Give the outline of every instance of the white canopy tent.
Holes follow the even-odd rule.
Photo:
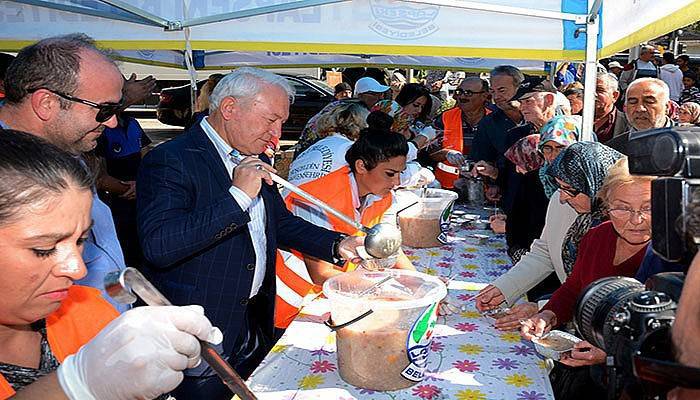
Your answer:
[[[592,128],[596,60],[696,21],[700,15],[700,0],[607,0],[603,5],[603,0],[334,0],[276,0],[228,1],[212,0],[18,0],[0,2],[0,50],[15,50],[44,37],[78,31],[88,34],[105,46],[118,50],[185,50],[189,56],[184,58],[189,68],[193,69],[191,49],[254,52],[311,52],[341,54],[372,54],[439,57],[474,57],[527,60],[586,60],[586,84],[584,119],[586,133]]]

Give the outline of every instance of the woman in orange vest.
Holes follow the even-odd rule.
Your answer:
[[[345,156],[348,165],[318,179],[302,184],[301,188],[315,196],[346,215],[368,227],[381,222],[396,223],[395,204],[392,189],[399,184],[399,175],[405,167],[408,148],[406,140],[402,135],[389,130],[390,123],[384,126],[371,126],[362,132],[359,139],[349,148]],[[355,266],[347,263],[339,267],[323,261],[296,253],[280,251],[277,260],[277,294],[275,314],[275,323],[278,328],[286,328],[296,315],[303,304],[303,298],[314,289],[318,290],[325,280],[342,272],[352,270]],[[351,235],[362,235],[359,231],[294,194],[286,194],[285,199],[288,208],[295,214],[315,224]],[[415,269],[403,252],[398,253],[395,268]]]
[[[182,379],[182,370],[199,362],[200,349],[197,338],[218,341],[215,330],[200,310],[183,307],[140,307],[121,315],[102,297],[99,290],[72,284],[87,274],[81,255],[84,241],[91,230],[92,176],[75,157],[32,135],[20,132],[0,129],[0,271],[3,277],[0,286],[0,398],[32,399],[111,400],[130,398],[154,398],[175,388]]]

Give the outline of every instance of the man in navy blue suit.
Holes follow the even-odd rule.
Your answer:
[[[363,239],[343,235],[318,227],[292,215],[287,209],[267,171],[274,172],[263,152],[274,139],[281,137],[281,126],[288,117],[293,90],[283,77],[255,68],[240,68],[223,78],[211,94],[211,114],[184,134],[154,149],[143,160],[137,183],[140,192],[137,199],[139,234],[145,257],[150,266],[146,270],[156,286],[175,304],[202,304],[210,320],[224,332],[224,340],[221,351],[242,377],[247,378],[262,360],[274,343],[275,253],[278,247],[291,248],[331,262],[357,258],[356,248]],[[174,393],[177,399],[228,399],[232,395],[208,367],[204,365],[186,372],[184,382]]]

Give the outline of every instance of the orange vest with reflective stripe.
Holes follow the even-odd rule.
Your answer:
[[[84,286],[74,285],[69,288],[68,297],[63,301],[58,309],[46,317],[46,326],[47,340],[52,351],[57,360],[61,362],[70,355],[75,354],[81,346],[88,342],[110,322],[119,316],[118,312],[103,298],[99,290]],[[0,399],[7,399],[15,394],[14,390],[4,377],[0,374]]]
[[[462,113],[460,107],[455,107],[445,112],[441,115],[444,128],[444,132],[442,148],[463,152],[463,142]],[[451,164],[446,160],[439,163],[434,171],[436,179],[438,180],[443,188],[453,188],[455,180],[459,178],[459,168]]]
[[[297,252],[289,253],[285,252],[287,260],[278,249],[276,260],[276,271],[277,287],[275,313],[275,326],[284,329],[289,325],[299,312],[303,298],[313,290],[320,291],[319,287],[300,275],[297,271],[306,270],[302,255]],[[318,179],[305,183],[300,187],[342,213],[352,218],[356,214],[351,190],[350,169],[346,166]],[[363,225],[372,226],[380,222],[385,212],[391,207],[393,195],[390,193],[374,202],[362,211],[360,221]],[[334,216],[326,214],[330,224],[333,230],[350,235],[360,236],[365,234]],[[297,201],[306,202],[297,195],[292,193],[284,199],[288,209],[293,210],[293,204]],[[346,271],[356,268],[352,263],[346,263],[341,270]]]

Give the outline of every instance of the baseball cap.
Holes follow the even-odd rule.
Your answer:
[[[391,88],[388,86],[382,85],[374,79],[370,77],[363,77],[358,80],[355,85],[354,96],[358,96],[360,94],[370,92],[381,93],[385,92]]]
[[[608,69],[614,68],[618,68],[622,69],[623,68],[621,64],[620,63],[616,61],[613,61],[608,64]]]
[[[556,93],[557,91],[556,89],[550,81],[543,77],[527,77],[520,85],[516,93],[511,100],[519,100],[523,98],[527,95],[537,92],[545,92]]]

